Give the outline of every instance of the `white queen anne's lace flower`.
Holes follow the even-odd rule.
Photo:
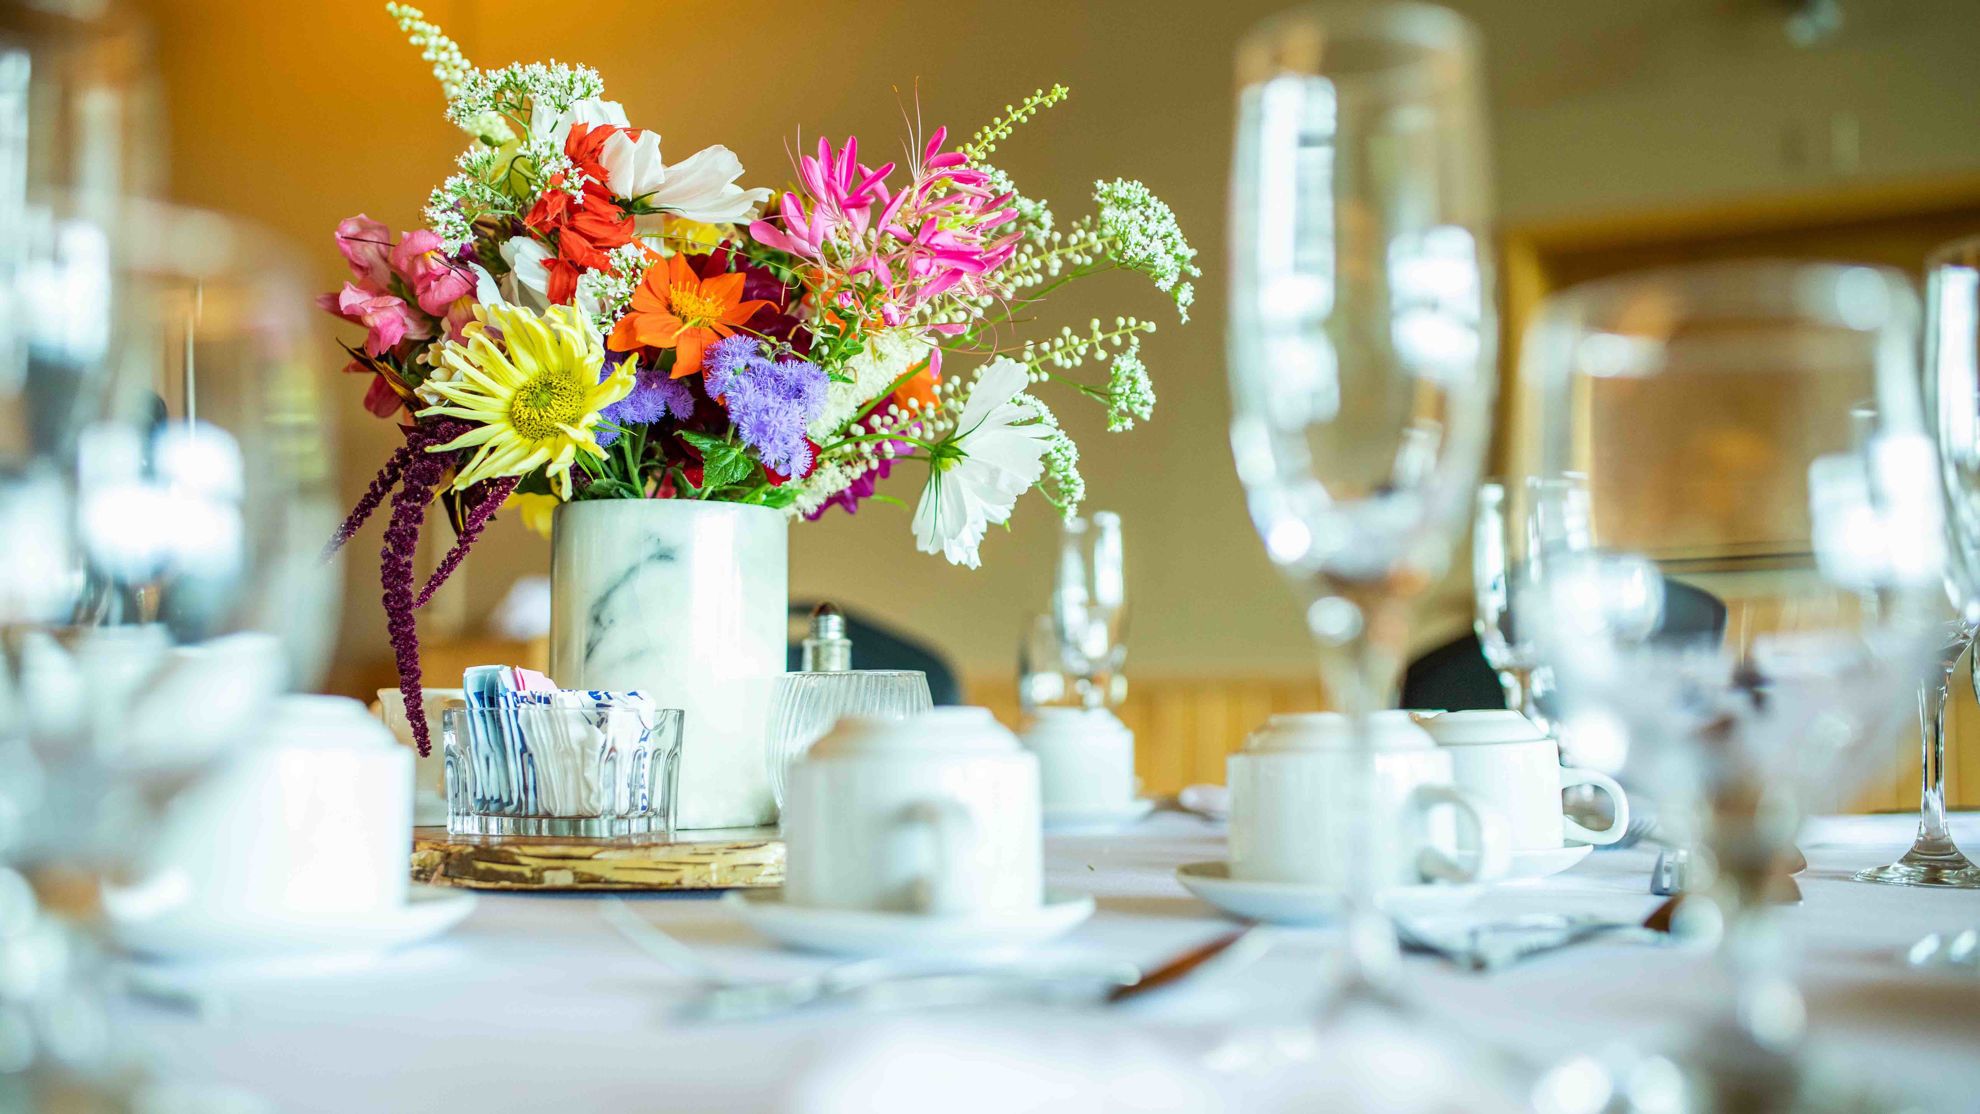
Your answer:
[[[1042,407],[1023,392],[1031,377],[1025,366],[1006,357],[986,364],[956,420],[955,431],[931,452],[930,474],[912,523],[918,547],[923,553],[941,553],[952,563],[979,568],[979,547],[989,525],[1006,523],[1016,499],[1036,483],[1046,470],[1046,456],[1064,436],[1053,425],[1039,419]]]
[[[835,371],[847,381],[834,381],[829,385],[825,407],[806,429],[813,441],[828,442],[865,405],[882,394],[916,364],[928,359],[933,347],[905,330],[885,330],[870,334],[863,352]]]

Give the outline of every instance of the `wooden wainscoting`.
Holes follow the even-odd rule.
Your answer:
[[[1147,794],[1166,795],[1194,783],[1223,783],[1225,757],[1240,746],[1245,735],[1273,713],[1316,710],[1325,707],[1319,685],[1313,680],[1278,678],[1135,677],[1119,715],[1136,734],[1137,770]],[[1818,811],[1915,811],[1919,801],[1919,747],[1916,729],[1908,729],[1889,744],[1885,777],[1875,777],[1854,793],[1816,804]],[[1954,807],[1980,807],[1980,708],[1965,685],[1963,669],[1955,685],[1949,726],[1948,803]],[[1001,721],[1017,730],[1022,720],[1012,679],[979,676],[964,682],[968,700],[991,709]]]

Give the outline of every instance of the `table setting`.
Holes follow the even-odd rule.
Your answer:
[[[1958,848],[1980,842],[1980,818],[1947,806],[1947,707],[1980,619],[1980,239],[1944,245],[1906,272],[1851,260],[1735,258],[1629,270],[1549,292],[1517,338],[1502,336],[1483,38],[1466,16],[1419,2],[1316,5],[1266,19],[1240,42],[1224,256],[1212,264],[1149,185],[1112,176],[1057,214],[993,159],[1080,105],[1057,83],[1017,99],[968,137],[905,110],[899,144],[819,133],[793,146],[788,182],[713,144],[683,158],[587,65],[529,61],[483,69],[424,11],[383,5],[467,145],[408,227],[350,214],[334,225],[340,288],[311,296],[295,251],[242,219],[141,199],[131,167],[78,171],[110,104],[142,103],[142,81],[90,61],[132,48],[120,28],[27,17],[0,28],[33,57],[34,150],[11,151],[0,247],[0,756],[0,1110],[139,1112],[602,1108],[751,1111],[1098,1110],[1799,1114],[1980,1109],[1980,874]],[[1221,783],[1157,784],[1128,708],[1130,622],[1204,585],[1130,585],[1131,555],[1191,542],[1091,502],[1080,453],[1139,452],[1132,431],[1157,419],[1148,303],[1186,329],[1200,282],[1223,289],[1234,491],[1309,640],[1325,703],[1228,726]],[[792,604],[790,527],[898,504],[919,555],[972,571],[1013,544],[994,533],[1030,492],[1056,511],[1045,592],[1006,604],[1018,637],[1015,720],[937,696],[937,657],[907,654],[846,600]],[[546,656],[440,669],[420,652],[428,604],[487,547],[498,515],[541,534],[548,557]],[[1504,697],[1413,708],[1398,696],[1421,655],[1426,600],[1467,566],[1477,657]],[[335,695],[326,680],[337,612],[378,599],[397,686]],[[1917,721],[1919,816],[1840,813]],[[1063,286],[1103,274],[1124,304],[1054,333],[1036,323]],[[390,425],[386,459],[336,459],[329,405]],[[310,308],[336,325],[343,371],[316,375]],[[338,467],[373,477],[339,518]],[[78,324],[50,308],[89,294],[106,307]]]

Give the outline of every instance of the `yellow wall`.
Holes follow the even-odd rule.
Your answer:
[[[797,137],[858,132],[870,152],[893,148],[904,109],[966,133],[1022,92],[1063,80],[1074,97],[999,152],[1019,181],[1074,214],[1096,176],[1140,176],[1172,203],[1204,254],[1203,305],[1192,327],[1165,325],[1146,348],[1162,399],[1154,422],[1122,439],[1106,436],[1090,413],[1062,406],[1083,444],[1092,505],[1124,512],[1137,602],[1131,666],[1157,674],[1299,675],[1308,667],[1304,634],[1246,522],[1225,445],[1219,264],[1233,42],[1278,0],[895,3],[768,0],[755,4],[430,0],[429,11],[483,64],[554,57],[595,64],[615,96],[677,156],[714,141],[732,146],[763,185],[782,181]],[[1972,60],[1980,55],[1980,4],[1959,0],[1847,5],[1851,24],[1836,45],[1797,51],[1780,34],[1779,5],[1698,0],[1472,0],[1489,40],[1502,210],[1514,221],[1668,206],[1727,195],[1819,191],[1857,180],[1980,171],[1980,98],[1974,95]],[[341,276],[329,235],[337,219],[362,210],[403,228],[459,148],[433,81],[372,1],[150,0],[173,121],[170,182],[177,197],[258,219],[296,242],[325,289]],[[905,512],[882,506],[793,531],[792,589],[802,595],[829,595],[937,639],[975,676],[1010,670],[1024,608],[1044,592],[1052,515],[1038,502],[985,544],[985,569],[971,573],[913,553]],[[546,568],[545,546],[505,521],[482,546],[450,605],[437,605],[428,625],[469,627],[514,575]],[[361,487],[393,436],[358,406],[362,382],[333,382],[347,495]],[[369,545],[351,562],[343,644],[346,660],[383,654]],[[1123,310],[1162,319],[1162,303],[1124,277],[1058,304],[1050,327]],[[1429,624],[1445,632],[1466,622],[1461,585]],[[325,376],[338,364],[324,325]]]

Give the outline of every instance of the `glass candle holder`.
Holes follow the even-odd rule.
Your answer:
[[[448,798],[448,830],[453,834],[600,837],[652,834],[673,838],[683,714],[679,709],[652,709],[645,701],[625,700],[616,694],[518,693],[513,696],[541,698],[508,700],[490,708],[456,707],[443,713],[442,728]]]
[[[789,766],[843,717],[852,715],[897,719],[919,714],[932,708],[932,698],[924,672],[918,671],[847,670],[785,673],[779,680],[773,698],[769,736],[769,773],[774,800],[782,809]]]

